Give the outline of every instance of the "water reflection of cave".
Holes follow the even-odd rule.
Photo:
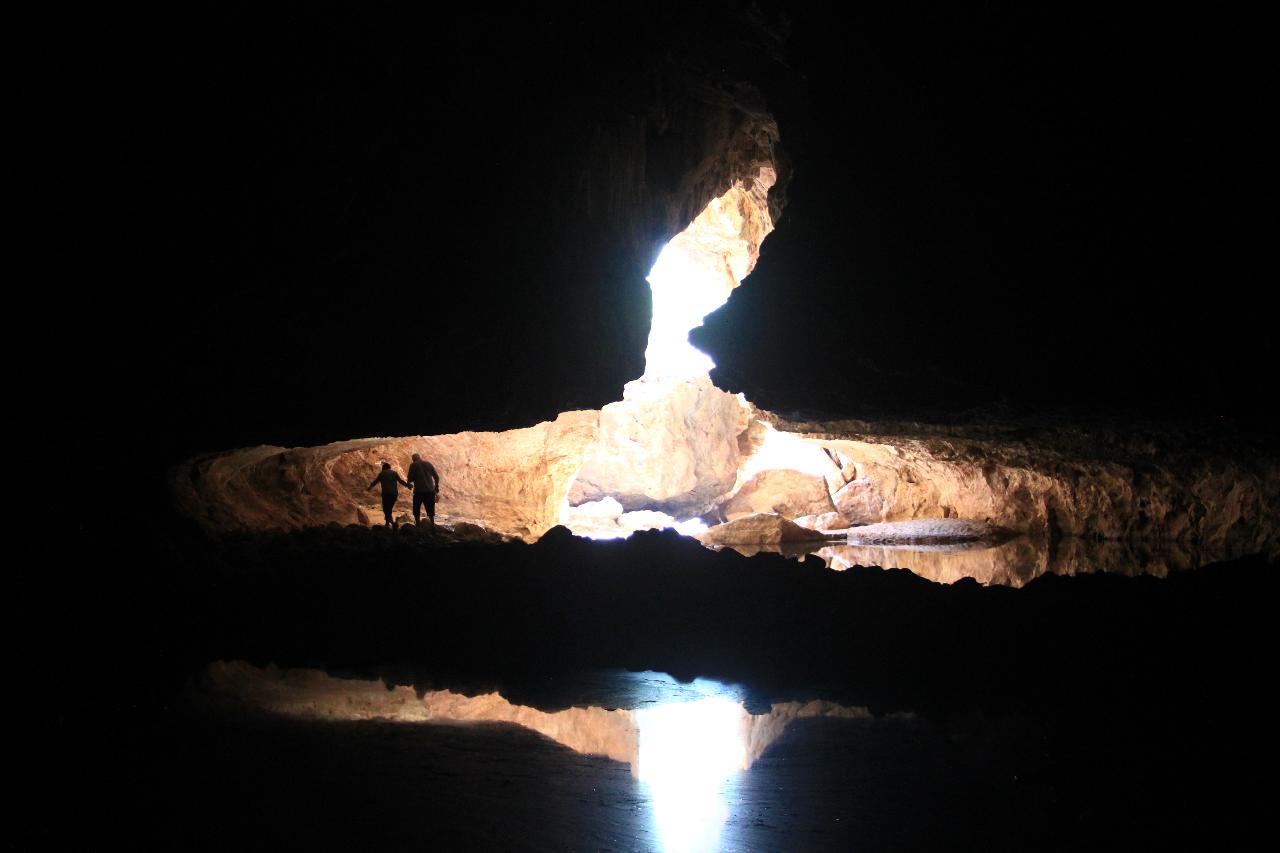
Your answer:
[[[335,721],[381,720],[418,724],[506,723],[539,733],[580,754],[602,755],[627,764],[651,803],[654,830],[663,851],[716,851],[729,810],[726,795],[736,776],[749,768],[797,720],[816,718],[862,719],[867,710],[824,701],[774,703],[765,713],[748,713],[739,688],[704,678],[683,685],[664,673],[602,672],[617,696],[628,696],[633,707],[571,707],[551,712],[513,703],[497,693],[468,696],[446,690],[417,693],[408,686],[388,687],[383,682],[337,678],[317,670],[260,668],[241,662],[219,662],[208,665],[200,682],[210,702],[288,717]]]

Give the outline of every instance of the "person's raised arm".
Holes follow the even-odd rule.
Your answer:
[[[372,490],[379,482],[379,478],[377,475],[367,488],[367,491]]]

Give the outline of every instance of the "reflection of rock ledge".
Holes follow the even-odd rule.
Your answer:
[[[639,766],[639,727],[637,710],[572,707],[552,712],[510,703],[496,692],[471,697],[447,691],[427,691],[419,697],[410,687],[400,686],[389,689],[381,682],[337,678],[316,670],[281,670],[275,667],[258,668],[242,662],[218,662],[207,666],[202,683],[202,700],[279,715],[337,721],[383,720],[408,723],[464,723],[487,722],[510,723],[536,732],[582,754],[600,755],[630,764],[634,773]],[[749,766],[796,720],[818,716],[851,719],[867,717],[867,711],[823,701],[775,703],[765,715],[742,712],[738,722],[745,751],[744,769]]]

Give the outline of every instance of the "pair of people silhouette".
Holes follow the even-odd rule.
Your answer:
[[[383,462],[381,471],[370,484],[367,490],[371,490],[377,485],[381,484],[382,505],[386,525],[394,528],[398,525],[393,519],[393,512],[398,496],[398,485],[404,485],[413,491],[413,512],[416,525],[421,523],[420,516],[421,511],[424,507],[431,525],[435,527],[435,506],[439,485],[439,475],[431,463],[421,459],[420,454],[414,453],[408,471],[408,481],[404,480],[387,462]]]

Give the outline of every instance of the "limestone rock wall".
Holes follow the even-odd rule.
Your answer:
[[[365,490],[384,458],[403,473],[414,451],[435,463],[443,479],[437,518],[446,523],[463,521],[531,541],[560,521],[566,505],[598,501],[635,514],[737,518],[760,512],[791,518],[837,512],[844,526],[924,518],[970,519],[1025,534],[1036,543],[1073,539],[1172,543],[1204,553],[1238,555],[1280,550],[1280,462],[1234,448],[1181,450],[1178,437],[1113,443],[1069,430],[1046,431],[1031,437],[927,428],[890,430],[863,423],[793,424],[743,405],[739,399],[699,380],[648,397],[638,393],[599,412],[571,412],[538,426],[506,432],[349,441],[311,448],[254,447],[191,460],[174,470],[171,483],[178,508],[210,530],[288,529],[331,523],[379,523],[379,495]],[[766,420],[778,434],[760,439]],[[825,460],[831,472],[816,473]],[[400,507],[410,507],[406,489]]]
[[[437,512],[438,521],[475,523],[507,535],[533,540],[558,522],[571,479],[581,465],[584,452],[598,434],[598,411],[565,412],[553,421],[506,432],[474,432],[404,438],[376,438],[339,442],[312,448],[256,447],[196,458],[176,467],[170,478],[178,509],[210,530],[292,529],[330,523],[381,523],[382,516],[378,489],[366,490],[385,459],[403,476],[415,451],[434,464],[442,480]],[[409,491],[402,488],[399,508],[410,508]]]
[[[1189,447],[1186,437],[1153,434],[1130,438],[1066,429],[1044,429],[1030,436],[979,430],[924,428],[891,430],[861,422],[794,424],[763,413],[780,430],[789,431],[834,452],[846,481],[833,495],[837,511],[853,524],[935,517],[974,519],[1035,536],[1190,542],[1241,553],[1275,551],[1280,537],[1280,462],[1226,445],[1214,450]]]

